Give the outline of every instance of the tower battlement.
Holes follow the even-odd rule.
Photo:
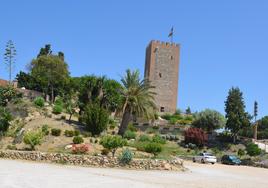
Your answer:
[[[157,40],[152,40],[149,44],[148,46],[152,45],[150,44],[152,43],[160,45],[164,47],[171,47],[169,46],[179,47],[179,44],[175,43],[166,42]]]
[[[145,70],[145,78],[149,79],[155,88],[154,91],[156,92],[155,101],[159,112],[166,112],[173,113],[176,111],[177,103],[178,87],[179,59],[180,45],[175,43],[165,42],[160,41],[156,40],[152,40],[149,44],[146,49]]]

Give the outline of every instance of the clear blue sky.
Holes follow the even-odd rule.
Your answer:
[[[44,1],[30,0],[10,0],[0,2],[0,53],[4,55],[4,48],[7,41],[11,39],[15,42],[18,52],[16,70],[14,74],[20,70],[25,70],[25,67],[45,44],[51,44],[54,52],[61,51],[65,52],[66,60],[69,65],[72,76],[81,76],[87,74],[105,75],[118,80],[127,68],[140,70],[143,76],[145,55],[145,49],[150,40],[155,39],[164,41],[169,40],[167,36],[172,25],[175,29],[174,41],[181,44],[181,57],[178,107],[184,109],[189,105],[194,111],[209,108],[224,112],[224,103],[228,90],[233,86],[239,86],[244,93],[247,109],[252,114],[254,99],[259,102],[260,116],[268,115],[268,72],[268,0],[204,0],[200,1],[196,0],[135,0],[130,1],[122,0],[97,0],[93,1],[81,0],[48,0]],[[8,78],[4,65],[0,63],[0,77]],[[3,55],[1,55],[1,62],[3,62]]]

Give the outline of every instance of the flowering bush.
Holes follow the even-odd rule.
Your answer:
[[[88,152],[90,148],[89,144],[73,144],[72,147],[72,153],[75,154],[84,154]]]
[[[198,128],[190,128],[185,131],[185,142],[186,144],[190,143],[195,144],[200,147],[200,146],[204,146],[207,142],[208,138],[208,136],[202,129]]]

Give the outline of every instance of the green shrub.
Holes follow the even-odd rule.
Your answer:
[[[32,132],[27,132],[24,136],[23,140],[25,144],[30,145],[31,149],[34,150],[35,150],[35,146],[38,145],[42,144],[41,143],[42,137],[42,132],[38,131],[37,132],[31,131]]]
[[[112,131],[116,126],[117,128],[117,124],[115,120],[110,118],[108,123],[109,125],[109,127]]]
[[[51,135],[56,136],[60,136],[61,132],[61,129],[58,129],[55,128],[51,129]]]
[[[14,144],[10,145],[7,145],[6,149],[11,150],[17,150],[17,149],[16,145],[12,145]]]
[[[94,135],[98,135],[106,129],[109,119],[109,115],[107,111],[99,106],[98,104],[92,104],[88,106],[87,106],[83,115],[82,121],[86,124],[86,129]]]
[[[172,115],[167,113],[167,114],[162,115],[161,118],[165,119],[166,120],[170,120],[172,116]]]
[[[54,103],[56,105],[63,106],[63,100],[61,98],[57,98]]]
[[[119,159],[122,164],[128,164],[132,161],[133,157],[133,153],[127,148],[126,150],[125,148],[122,152],[121,157],[120,155]]]
[[[64,135],[68,137],[79,136],[80,135],[80,131],[76,130],[65,130]],[[89,132],[88,134],[90,135]]]
[[[85,137],[91,137],[92,135],[92,133],[90,132],[82,132],[82,135]],[[78,132],[79,132],[79,131],[78,130]]]
[[[154,154],[154,156],[155,156],[162,151],[162,145],[158,143],[150,142],[144,145],[144,149],[146,152]]]
[[[259,146],[253,143],[249,143],[248,145],[247,143],[246,150],[248,155],[252,156],[256,156],[261,154],[261,149],[257,147]]]
[[[164,140],[160,135],[154,135],[152,138],[152,142],[161,144],[165,144],[166,142],[165,138]]]
[[[237,153],[239,157],[241,157],[245,155],[245,150],[241,149],[239,149]]]
[[[170,117],[169,123],[173,125],[175,125],[177,123],[177,119],[173,117],[171,119]]]
[[[144,142],[137,141],[139,142],[135,142],[132,146],[134,147],[139,151],[145,151],[145,145],[146,145],[151,142],[147,141],[142,141]]]
[[[146,129],[146,133],[151,134],[159,132],[158,131],[158,130],[151,127],[150,127]]]
[[[127,129],[130,131],[135,132],[137,132],[137,128],[132,124],[131,123],[129,124]]]
[[[0,108],[0,136],[7,131],[10,125],[10,121],[12,120],[12,116],[5,108],[1,107]]]
[[[44,107],[45,101],[43,97],[36,97],[34,100],[34,104],[39,107]]]
[[[124,138],[129,139],[127,140],[134,139],[136,138],[136,133],[129,130],[127,130],[124,135]]]
[[[65,130],[64,133],[65,136],[68,137],[73,137],[74,135],[74,131],[72,130]]]
[[[48,125],[44,124],[46,125],[43,125],[41,129],[43,134],[44,135],[48,135],[49,133],[49,129]]]
[[[84,139],[80,136],[75,136],[73,139],[73,143],[76,144],[80,144],[84,142]]]
[[[55,114],[61,114],[63,109],[62,106],[58,105],[54,105],[52,113],[53,112]]]
[[[17,98],[18,96],[19,98],[19,96],[15,88],[11,86],[5,87],[0,86],[0,106],[6,106],[8,102]]]
[[[191,149],[196,149],[197,147],[197,145],[192,143],[187,143],[189,144],[185,144],[185,147]],[[214,149],[213,147],[212,151]]]
[[[155,125],[151,127],[155,130],[159,130],[159,126],[157,125]]]
[[[117,135],[115,136],[107,135],[103,137],[102,136],[100,143],[102,146],[112,152],[113,158],[116,151],[119,147],[122,147],[127,144],[126,140],[124,139],[122,139],[122,137]]]
[[[74,134],[75,136],[79,136],[81,134],[79,130],[74,130]]]
[[[151,140],[150,136],[143,134],[142,136],[141,134],[138,140],[138,141],[143,142],[147,142],[151,141]]]

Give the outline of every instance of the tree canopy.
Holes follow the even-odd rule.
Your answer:
[[[88,104],[95,103],[97,103],[102,107],[107,110],[111,112],[113,111],[120,106],[121,100],[119,91],[122,87],[121,84],[116,81],[111,79],[107,79],[106,77],[99,77],[95,76],[91,75],[93,76],[85,76],[81,77],[75,81],[74,82],[75,88],[78,82],[79,84],[79,97],[78,95],[79,101],[79,107],[81,112],[83,112],[85,108]]]
[[[139,71],[133,71],[127,70],[125,75],[121,80],[123,87],[120,92],[122,99],[123,103],[122,104],[122,111],[123,115],[118,134],[119,133],[122,137],[123,136],[126,130],[128,125],[132,118],[132,115],[149,117],[150,116],[154,115],[154,111],[156,107],[154,99],[156,93],[152,91],[153,87],[148,80],[141,80],[139,76]]]
[[[225,124],[225,119],[223,115],[217,111],[208,109],[205,110],[194,115],[195,117],[194,116],[193,126],[200,128],[210,133],[214,130],[221,128],[223,128]]]
[[[231,88],[229,91],[227,99],[225,102],[225,108],[226,116],[225,116],[227,120],[226,125],[226,129],[230,130],[232,132],[233,136],[233,141],[236,142],[236,138],[238,133],[241,129],[250,125],[250,115],[246,112],[245,111],[245,106],[243,97],[243,93],[241,92],[239,88]]]
[[[52,55],[50,52],[47,56],[45,52],[41,52],[45,50],[40,50],[38,57],[31,62],[31,66],[30,68],[31,72],[31,76],[39,83],[44,93],[49,94],[50,92],[51,101],[54,101],[55,96],[61,92],[66,84],[67,86],[69,76],[68,65],[64,62],[62,58],[57,55]],[[44,53],[45,55],[42,54]]]

